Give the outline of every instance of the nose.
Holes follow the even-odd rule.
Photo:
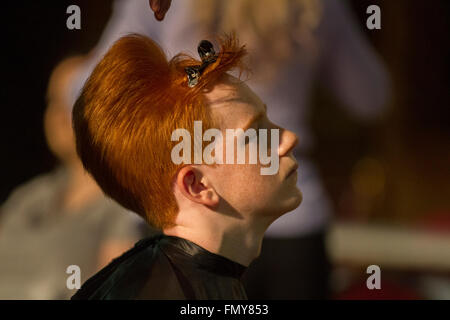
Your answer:
[[[299,140],[297,135],[293,132],[286,129],[282,129],[281,137],[280,138],[280,142],[278,150],[279,157],[285,156],[287,154],[298,144]]]

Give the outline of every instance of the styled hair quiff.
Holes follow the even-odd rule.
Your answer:
[[[205,130],[213,126],[209,109],[205,103],[203,93],[225,73],[235,67],[239,67],[242,73],[245,69],[242,60],[246,53],[245,47],[239,45],[235,35],[225,36],[219,40],[221,48],[217,60],[206,69],[195,87],[189,89],[184,68],[202,63],[185,54],[178,54],[169,61],[161,48],[153,40],[141,35],[133,34],[121,38],[113,45],[92,72],[73,108],[73,125],[76,141],[77,152],[85,168],[94,178],[106,195],[110,197],[126,208],[140,214],[151,226],[161,229],[172,225],[178,209],[173,192],[173,182],[180,165],[174,164],[171,159],[171,150],[175,142],[171,141],[172,131],[178,128],[184,128],[191,132],[192,138],[194,121],[201,120]]]

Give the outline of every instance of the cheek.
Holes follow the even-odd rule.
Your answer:
[[[274,193],[278,188],[280,183],[278,175],[261,175],[259,165],[224,165],[221,169],[219,186],[221,186],[221,194],[225,199],[242,203],[247,203],[252,206],[252,202],[262,203],[269,200]]]

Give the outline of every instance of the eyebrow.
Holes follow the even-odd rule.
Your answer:
[[[246,123],[243,127],[243,131],[246,131],[252,124],[260,119],[266,114],[267,110],[267,106],[268,105],[264,104],[264,111],[260,111],[256,114],[251,117]]]

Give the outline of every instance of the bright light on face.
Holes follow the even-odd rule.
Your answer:
[[[278,173],[279,167],[279,160],[278,153],[270,150],[278,150],[279,146],[279,129],[270,129],[270,145],[268,145],[268,129],[259,129],[257,134],[255,129],[249,128],[245,131],[241,128],[225,130],[225,140],[221,130],[217,129],[208,129],[203,135],[202,121],[194,121],[194,164],[223,164],[223,147],[225,146],[226,157],[225,164],[257,164],[259,158],[259,163],[263,165],[271,165],[268,167],[261,167],[260,172],[261,175],[273,175]],[[171,154],[171,158],[174,164],[191,164],[192,154],[191,135],[188,130],[183,128],[172,131],[171,141],[181,141],[172,148]],[[247,138],[248,140],[248,163],[246,161]],[[211,142],[202,150],[203,142],[210,142]]]

